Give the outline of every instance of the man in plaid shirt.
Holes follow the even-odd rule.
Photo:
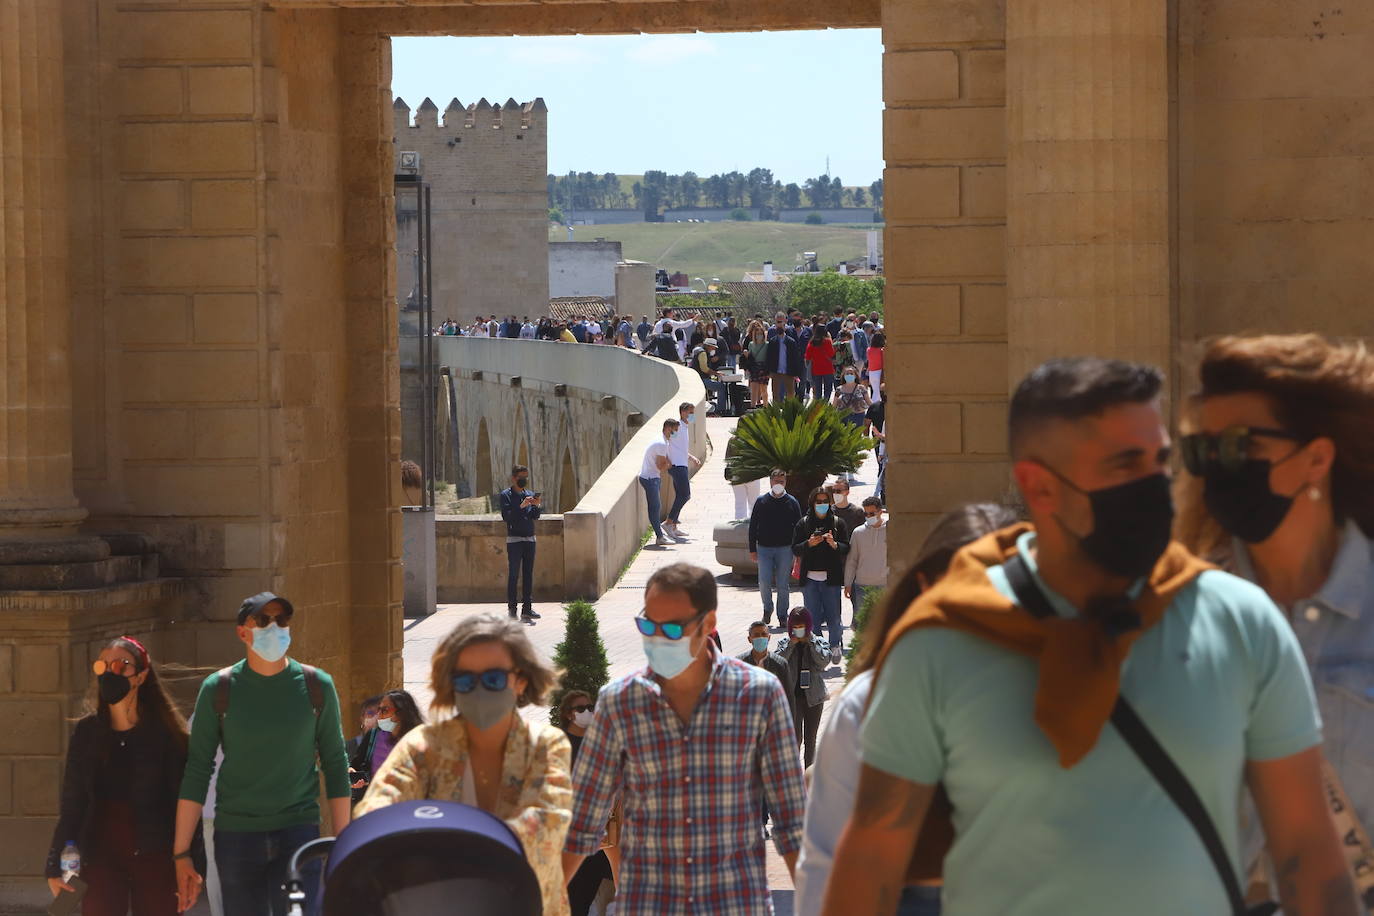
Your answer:
[[[597,851],[616,796],[622,796],[624,815],[620,844],[622,861],[617,897],[618,916],[752,916],[772,913],[760,819],[765,801],[773,817],[775,843],[791,872],[800,846],[805,797],[797,744],[784,688],[773,674],[720,653],[709,636],[715,628],[716,582],[708,570],[678,562],[657,570],[646,585],[645,608],[635,622],[643,637],[649,667],[603,688],[573,771],[574,811],[563,858],[566,875],[573,875],[584,857]]]

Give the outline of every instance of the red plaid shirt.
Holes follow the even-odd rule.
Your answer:
[[[571,854],[588,855],[596,852],[616,796],[623,795],[624,813],[620,843],[622,861],[616,911],[623,916],[752,916],[772,913],[766,874],[761,817],[765,802],[773,820],[775,845],[783,856],[799,851],[805,799],[798,745],[784,688],[773,674],[713,650],[713,669],[688,726],[683,726],[648,668],[603,688],[573,770],[573,818],[566,847]]]

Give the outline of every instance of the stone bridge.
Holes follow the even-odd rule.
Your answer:
[[[695,374],[685,368],[614,346],[541,341],[454,337],[434,338],[438,371],[438,474],[465,496],[486,497],[508,486],[511,464],[530,466],[533,487],[543,492],[546,513],[537,524],[536,599],[555,600],[571,596],[599,597],[640,545],[647,526],[644,496],[637,480],[645,447],[661,435],[663,419],[678,416],[678,404],[691,401],[705,415],[704,389]],[[437,586],[440,603],[505,600],[505,527],[498,513],[485,513],[439,516],[436,522]],[[691,426],[691,452],[704,459],[707,448],[705,424]],[[665,491],[671,501],[671,483],[665,479]]]

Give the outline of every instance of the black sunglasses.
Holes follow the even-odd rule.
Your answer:
[[[455,692],[462,694],[471,693],[477,686],[479,682],[484,689],[493,692],[499,692],[506,689],[509,681],[509,676],[513,671],[506,669],[493,668],[481,672],[459,671],[452,676],[452,684]]]
[[[1302,438],[1285,430],[1265,427],[1232,426],[1217,434],[1194,433],[1183,436],[1179,441],[1179,449],[1184,465],[1190,473],[1200,477],[1211,469],[1233,472],[1239,470],[1250,458],[1250,446],[1254,438],[1272,438],[1295,442],[1303,442]]]
[[[673,640],[680,640],[685,633],[686,628],[705,615],[697,615],[686,621],[678,622],[657,623],[649,619],[642,613],[635,618],[635,623],[642,635],[647,636],[653,636],[660,631],[664,637]]]
[[[576,704],[570,707],[569,710],[574,713],[579,713],[594,710],[594,704],[582,703],[580,704]]]
[[[284,610],[274,617],[263,612],[249,613],[245,619],[245,623],[252,621],[258,628],[265,628],[271,623],[275,622],[280,628],[289,628],[292,617],[292,613]]]

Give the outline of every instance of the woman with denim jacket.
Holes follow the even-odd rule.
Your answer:
[[[1374,827],[1374,542],[1374,356],[1360,343],[1336,343],[1311,334],[1218,338],[1208,343],[1200,367],[1200,390],[1192,402],[1192,427],[1179,443],[1189,475],[1182,482],[1179,538],[1200,554],[1259,584],[1288,616],[1304,652],[1313,680],[1324,728],[1324,749],[1329,768],[1328,794],[1344,794],[1353,810],[1336,816],[1366,906],[1374,906],[1374,874],[1361,880],[1358,858],[1374,867],[1367,831]],[[1258,828],[1250,828],[1245,860],[1253,878],[1261,877]]]

